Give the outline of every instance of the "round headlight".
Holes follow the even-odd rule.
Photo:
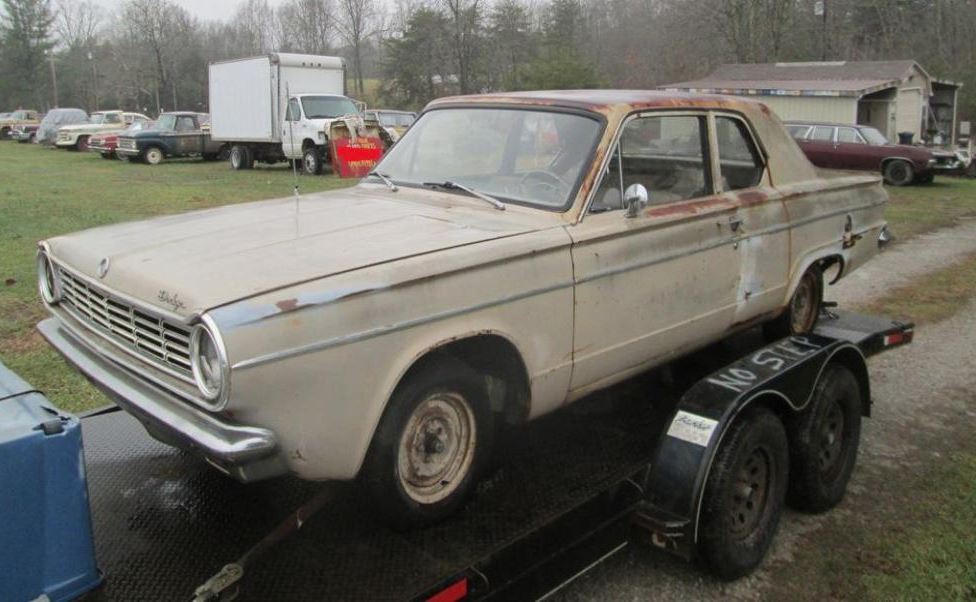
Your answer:
[[[43,249],[37,253],[37,261],[38,283],[39,291],[43,299],[49,304],[55,304],[59,302],[61,298],[61,287],[60,278],[47,253]]]
[[[218,401],[224,392],[227,385],[229,369],[224,348],[216,330],[208,320],[195,327],[191,335],[190,348],[191,367],[195,382],[203,396],[210,401]]]

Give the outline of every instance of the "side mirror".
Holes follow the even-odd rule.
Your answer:
[[[642,208],[648,204],[648,191],[642,184],[636,183],[626,187],[623,199],[626,210],[625,217],[630,218],[636,217]]]

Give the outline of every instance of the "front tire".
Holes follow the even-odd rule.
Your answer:
[[[915,178],[915,171],[913,166],[908,161],[902,160],[892,160],[885,164],[882,172],[885,183],[894,186],[906,186],[912,183]]]
[[[155,166],[160,164],[164,159],[164,153],[159,147],[151,147],[145,151],[143,155],[143,159],[146,164]]]
[[[400,384],[390,400],[371,443],[359,480],[378,518],[396,528],[402,529],[430,524],[445,518],[457,510],[473,489],[490,456],[493,427],[484,378],[459,360],[445,358],[423,367]]]
[[[89,149],[89,136],[82,136],[78,138],[75,146],[76,150],[83,152],[87,152]]]
[[[320,175],[322,172],[322,153],[317,147],[308,147],[303,154],[303,170],[306,175]]]
[[[860,436],[862,404],[860,388],[856,378],[850,370],[838,364],[830,364],[816,385],[810,406],[800,415],[791,427],[792,435],[790,483],[788,501],[793,507],[806,512],[817,513],[831,509],[843,499],[856,462]]]
[[[822,303],[823,293],[823,279],[822,270],[815,264],[810,266],[801,278],[786,308],[781,315],[763,325],[763,331],[766,338],[771,341],[795,335],[808,333],[812,331],[818,320]]]
[[[753,408],[745,412],[729,427],[715,456],[705,489],[700,520],[699,550],[705,563],[714,574],[725,580],[733,580],[749,574],[761,563],[776,533],[786,493],[789,468],[788,444],[784,427],[776,415],[764,408]]]

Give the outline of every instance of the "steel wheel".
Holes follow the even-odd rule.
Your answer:
[[[754,533],[763,518],[769,493],[771,480],[770,475],[770,460],[765,450],[761,448],[755,448],[743,465],[737,476],[730,509],[730,533],[734,539],[741,540],[746,539]]]
[[[468,401],[457,392],[433,393],[422,401],[411,414],[400,440],[398,456],[398,474],[402,488],[411,499],[423,504],[432,504],[445,498],[454,492],[470,469],[474,457],[477,437],[474,414]]]
[[[836,400],[830,405],[823,423],[819,440],[818,459],[821,472],[827,480],[832,479],[841,464],[840,459],[844,441],[844,412]]]
[[[152,147],[145,152],[144,157],[146,163],[150,165],[156,165],[160,164],[163,160],[164,156],[162,151],[158,148]]]
[[[791,301],[790,314],[791,318],[790,329],[793,334],[805,333],[811,331],[816,322],[819,310],[818,285],[814,272],[807,271],[801,279]]]

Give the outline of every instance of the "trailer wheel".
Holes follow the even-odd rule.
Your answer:
[[[809,267],[802,277],[784,312],[779,316],[763,325],[764,336],[769,340],[776,340],[789,336],[808,333],[812,331],[818,320],[823,298],[823,276],[820,267],[815,264]]]
[[[882,172],[884,183],[895,186],[905,186],[910,184],[914,181],[915,175],[913,166],[908,161],[902,160],[893,160],[884,165]]]
[[[860,436],[862,404],[860,388],[854,374],[847,368],[838,364],[832,364],[827,367],[816,386],[810,406],[803,412],[791,426],[791,471],[788,501],[791,506],[806,512],[822,512],[834,507],[842,500],[856,462]]]
[[[473,489],[490,455],[492,420],[483,378],[464,363],[448,358],[427,365],[401,383],[391,398],[375,434],[360,475],[360,483],[379,519],[397,528],[406,528],[433,523],[446,517],[455,511]]]
[[[232,169],[237,170],[253,169],[253,156],[247,147],[239,145],[233,145],[230,150],[229,159]]]
[[[722,579],[731,580],[747,575],[757,567],[765,556],[777,529],[786,493],[789,467],[788,446],[785,430],[777,416],[762,407],[746,411],[730,426],[717,452],[706,484],[699,527],[699,550],[703,559],[712,572]]]
[[[310,175],[318,175],[322,173],[322,155],[320,151],[317,147],[308,147],[303,154],[303,169],[305,174]]]

